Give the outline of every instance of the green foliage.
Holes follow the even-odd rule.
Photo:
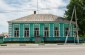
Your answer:
[[[71,18],[74,6],[76,7],[76,11],[78,20],[79,31],[79,35],[82,36],[84,36],[85,34],[85,0],[70,0],[70,2],[67,7],[67,11],[65,13],[66,18],[69,20],[71,20]],[[73,17],[73,21],[76,21],[74,19]]]

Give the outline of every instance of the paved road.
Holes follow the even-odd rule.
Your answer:
[[[0,47],[0,55],[85,55],[85,45],[81,46],[83,45],[76,45],[78,46],[74,45],[73,46],[71,45],[72,46],[68,45],[64,46],[66,45],[58,45],[60,46],[55,46],[51,47],[50,45],[50,47],[44,46],[30,47],[21,46],[19,47],[20,46],[16,47],[18,46],[14,47]]]

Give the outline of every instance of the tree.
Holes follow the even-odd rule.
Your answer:
[[[66,19],[71,20],[72,13],[74,6],[76,7],[76,11],[78,20],[79,32],[80,37],[81,36],[85,36],[85,0],[70,0],[70,2],[67,7],[67,11],[65,13]],[[73,17],[73,21],[76,21],[74,19]]]

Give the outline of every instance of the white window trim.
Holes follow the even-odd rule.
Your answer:
[[[45,33],[44,33],[44,37],[47,37],[47,31],[48,31],[48,34],[49,34],[48,37],[49,37],[50,34],[49,27],[48,27],[48,30],[46,30],[44,29],[44,31],[43,32],[45,32],[46,31],[46,36],[45,36]],[[45,27],[44,27],[45,28]]]
[[[18,35],[17,34],[19,30],[14,30],[14,35],[16,32],[15,38],[18,38]]]
[[[37,24],[39,29],[39,36],[40,34],[40,24],[38,23],[36,23],[34,24],[33,25],[33,35],[35,38],[34,33],[34,29],[36,24]]]
[[[58,36],[56,36],[54,35],[54,37],[59,37],[59,27],[57,27],[58,29],[57,31],[58,31]],[[55,35],[55,29],[54,29],[54,31],[53,31]],[[54,27],[54,28],[56,28]]]
[[[24,31],[25,28],[25,25],[28,25],[29,31],[29,38],[30,36],[30,24],[23,24],[23,37],[26,37],[24,35],[25,31],[24,33],[25,29]]]
[[[14,34],[14,27],[15,25],[19,25],[19,37],[15,37],[18,38],[20,37],[20,24],[13,24],[13,36],[15,39]]]

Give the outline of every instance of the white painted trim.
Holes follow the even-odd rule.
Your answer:
[[[29,25],[29,38],[30,36],[30,23]]]
[[[63,37],[65,37],[64,34],[64,22],[63,25]]]
[[[45,24],[43,22],[43,37],[45,37],[44,34],[44,30]]]
[[[20,30],[20,23],[19,25],[19,37],[17,38],[20,38],[20,34],[21,30],[20,32],[21,28]]]
[[[59,35],[60,32],[59,23],[56,23],[54,24],[54,28],[57,27],[58,28],[57,32],[58,30],[58,36],[53,35],[55,36],[53,37],[60,37],[60,33]],[[53,34],[55,34],[55,30],[53,32]],[[55,25],[57,24],[58,26]]]
[[[54,23],[53,25],[53,38],[54,36]]]
[[[71,36],[71,29],[72,27],[70,25],[70,38]],[[71,25],[72,25],[72,24],[71,23]]]
[[[38,22],[39,28],[39,37],[40,35],[40,24]]]
[[[30,36],[30,24],[28,22],[28,24],[24,24],[23,27],[23,37],[25,38],[24,34],[25,30],[25,25],[29,28],[29,38]]]
[[[70,30],[71,34],[70,32],[70,37],[74,36],[72,34],[73,24],[71,24],[71,32]]]
[[[74,34],[74,24],[73,27],[73,37],[75,37]]]
[[[39,36],[40,34],[40,24],[39,23],[35,23],[34,26],[34,30],[35,28],[35,26],[38,25],[37,29],[38,27],[39,29]]]
[[[60,36],[60,23],[58,24],[59,26],[59,38]]]
[[[33,37],[35,37],[34,34],[34,22],[33,25]]]
[[[49,33],[49,37],[51,37],[50,34],[50,23],[48,24],[49,26],[49,31],[48,29]]]
[[[71,27],[69,27],[69,38],[71,35],[70,36],[71,33]],[[69,23],[69,25],[70,25],[70,24]]]
[[[24,30],[25,26],[24,28],[25,24],[23,24],[23,38],[24,36]]]
[[[48,27],[48,35],[49,33],[48,37],[50,37],[50,24],[44,23],[43,29],[43,34],[45,38],[45,33],[44,32],[45,32],[44,28],[45,28],[45,25],[48,25],[46,27]]]
[[[12,30],[13,28],[13,38],[14,36],[14,23],[13,26]]]
[[[13,24],[13,37],[15,38],[19,38],[20,36],[20,24]],[[15,37],[14,34],[14,27],[15,29],[14,25],[15,26],[18,25],[19,27],[19,37]]]
[[[8,35],[10,37],[11,35],[10,35],[10,28],[8,28]],[[9,24],[10,25],[10,24]],[[9,26],[10,27],[10,26]]]

